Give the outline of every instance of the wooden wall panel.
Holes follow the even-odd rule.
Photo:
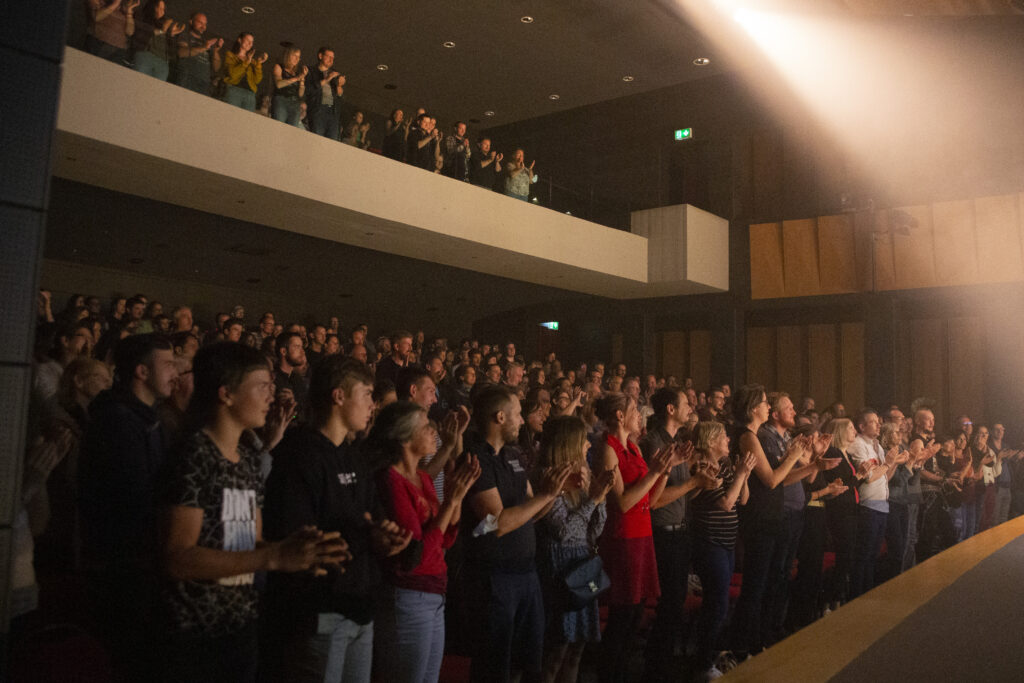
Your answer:
[[[809,296],[819,294],[820,290],[817,242],[818,241],[816,220],[812,219],[784,221],[782,227],[785,296],[789,297],[798,296]]]
[[[894,240],[889,227],[889,211],[878,211],[873,214],[873,223],[867,227],[868,233],[872,237],[873,252],[874,256],[873,269],[874,286],[879,290],[889,290],[897,288],[897,278],[895,270]]]
[[[936,286],[940,283],[936,280],[935,265],[935,249],[932,225],[932,212],[930,206],[905,207],[899,211],[909,214],[916,220],[917,225],[908,229],[909,234],[901,234],[900,221],[894,219],[894,212],[882,212],[886,215],[887,227],[892,230],[893,246],[895,281],[896,288],[905,289]]]
[[[863,407],[865,402],[864,338],[865,334],[865,325],[859,321],[854,323],[843,323],[840,327],[840,390],[839,399],[844,402],[848,410],[855,410],[859,407]]]
[[[1024,261],[1022,263],[1020,206],[1016,194],[983,198],[974,201],[979,281],[984,282],[1016,281],[1024,278]]]
[[[978,281],[979,272],[975,223],[975,202],[971,200],[935,204],[933,208],[933,220],[935,251],[935,268],[939,283],[945,285],[969,284]]]
[[[750,225],[750,240],[751,290],[753,299],[784,297],[785,293],[785,280],[783,266],[781,224],[776,223]]]
[[[947,421],[961,414],[967,414],[978,424],[985,421],[984,388],[985,370],[985,337],[984,320],[980,316],[948,319],[948,410]]]
[[[854,238],[853,219],[848,215],[837,215],[818,218],[818,249],[820,293],[825,294],[848,293],[858,291],[857,284],[855,257],[856,252]]]
[[[803,341],[803,329],[799,326],[781,326],[777,328],[776,365],[776,385],[772,388],[798,396],[804,392],[804,381],[805,351]]]
[[[685,331],[666,331],[661,334],[661,371],[664,376],[674,375],[680,382],[687,376],[687,336]]]
[[[807,296],[861,291],[905,289],[1024,280],[1024,193],[926,205],[858,212],[853,214],[749,225],[751,252],[751,290],[753,299]]]
[[[695,388],[699,391],[705,390],[711,385],[711,373],[712,338],[710,330],[692,330],[689,334],[689,376],[693,379]]]
[[[832,323],[822,325],[810,325],[807,329],[807,394],[815,398],[817,404],[823,406],[830,404],[840,399],[840,393],[838,369],[839,365],[839,356],[837,326]]]
[[[776,331],[774,327],[748,327],[747,332],[747,371],[746,382],[763,384],[767,387],[776,387],[776,358],[775,354],[776,340]]]
[[[947,427],[949,418],[946,403],[946,378],[948,366],[946,359],[946,328],[945,321],[941,319],[920,319],[908,321],[907,325],[912,352],[908,360],[911,366],[911,398],[926,397],[935,403],[936,430],[940,432]]]

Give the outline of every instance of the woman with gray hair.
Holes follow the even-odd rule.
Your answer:
[[[444,504],[438,502],[432,480],[420,466],[423,459],[436,451],[436,430],[422,407],[409,401],[399,401],[386,406],[377,417],[368,438],[371,453],[390,465],[378,474],[378,485],[390,519],[412,534],[412,541],[405,551],[387,560],[385,566],[389,589],[375,625],[380,644],[379,653],[386,653],[378,663],[383,671],[382,681],[421,683],[438,680],[444,651],[445,629],[444,609],[447,578],[445,551],[456,539],[463,498],[481,473],[477,459],[468,453],[445,478]]]

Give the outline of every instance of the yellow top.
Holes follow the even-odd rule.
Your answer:
[[[255,59],[251,60],[248,64],[232,51],[227,51],[225,55],[223,65],[224,72],[223,81],[229,85],[245,87],[242,83],[244,77],[249,89],[255,92],[262,79],[262,63]]]

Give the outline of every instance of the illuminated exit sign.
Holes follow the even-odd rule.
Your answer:
[[[557,331],[559,328],[559,322],[555,321],[551,322],[544,322],[540,324],[542,328],[543,327],[548,329]]]
[[[693,128],[682,128],[674,130],[674,139],[678,141],[692,139],[693,135]]]

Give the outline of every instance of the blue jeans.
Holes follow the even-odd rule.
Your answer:
[[[695,539],[693,549],[693,567],[700,579],[703,595],[694,630],[696,640],[695,665],[698,670],[704,670],[710,667],[719,643],[728,612],[729,602],[729,588],[734,568],[734,550],[715,544],[703,539]]]
[[[299,128],[304,128],[301,122],[301,100],[275,95],[272,101],[272,116],[275,120],[280,121]]]
[[[139,72],[159,79],[165,82],[169,76],[169,63],[165,60],[158,57],[152,53],[147,51],[135,52],[134,61],[134,69]]]
[[[371,679],[374,622],[361,625],[337,613],[322,613],[318,615],[317,633],[294,642],[285,656],[289,661],[282,662],[283,670],[291,683],[369,683]]]
[[[227,85],[224,101],[234,106],[250,111],[255,111],[256,105],[256,99],[255,92],[247,87]]]
[[[390,683],[430,683],[438,680],[444,652],[445,636],[445,597],[441,594],[399,588],[395,588],[388,593],[387,599],[375,623],[378,645],[378,662],[383,672],[381,679]]]
[[[855,598],[868,591],[874,587],[874,569],[886,530],[888,513],[875,510],[862,505],[858,508],[857,519],[857,537],[855,554],[851,574],[851,581],[850,598]]]
[[[307,115],[310,125],[310,129],[314,134],[323,136],[335,140],[339,140],[339,123],[338,114],[334,106],[328,107],[320,106],[313,110],[312,113]]]

